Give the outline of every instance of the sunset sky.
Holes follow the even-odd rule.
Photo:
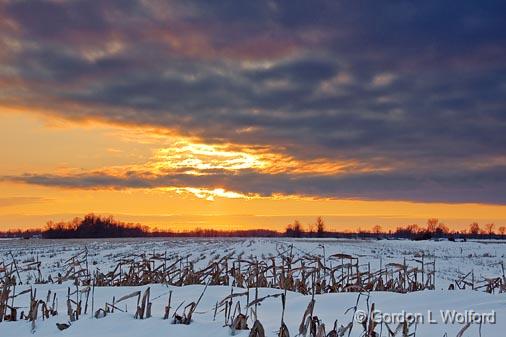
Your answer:
[[[0,229],[41,227],[49,220],[66,220],[92,212],[165,229],[187,230],[198,227],[223,229],[264,228],[280,230],[296,218],[306,225],[321,214],[331,229],[350,230],[371,228],[375,223],[391,229],[401,224],[422,223],[432,216],[459,229],[472,222],[506,224],[506,1],[313,1],[132,1],[92,1],[86,0],[20,1],[0,0]]]

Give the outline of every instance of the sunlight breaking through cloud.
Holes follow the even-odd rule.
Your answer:
[[[210,189],[198,188],[194,188],[189,187],[185,188],[175,188],[176,193],[181,194],[185,192],[191,193],[197,197],[203,199],[210,201],[214,201],[216,197],[220,197],[233,199],[242,198],[251,198],[243,194],[230,191],[226,191],[225,189],[221,188]]]
[[[323,158],[304,160],[297,159],[282,152],[283,149],[275,149],[264,146],[253,146],[249,147],[232,144],[211,144],[195,143],[188,140],[179,140],[170,146],[166,146],[157,150],[150,164],[153,172],[165,173],[171,171],[177,171],[195,175],[211,174],[217,170],[232,171],[251,170],[267,174],[290,173],[307,174],[335,174],[349,172],[388,171],[389,167],[376,167],[371,164],[348,160],[331,160]]]
[[[192,143],[185,141],[179,141],[171,147],[160,149],[155,156],[154,160],[158,162],[160,169],[178,169],[191,168],[194,174],[199,174],[199,171],[217,169],[231,170],[252,169],[259,169],[267,167],[268,163],[258,155],[242,151],[231,150],[228,146],[222,145],[215,145]]]

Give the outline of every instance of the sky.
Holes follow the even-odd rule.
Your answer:
[[[463,228],[472,222],[506,224],[506,3],[502,1],[364,1],[360,0],[262,1],[149,1],[145,0],[89,1],[74,0],[28,1],[0,0],[0,229],[39,227],[49,220],[65,220],[92,212],[165,229],[187,230],[195,227],[225,229],[262,228],[281,230],[296,218],[306,225],[322,215],[331,230],[367,229],[378,223],[386,228],[415,223],[424,224],[427,218],[436,217],[455,228]]]

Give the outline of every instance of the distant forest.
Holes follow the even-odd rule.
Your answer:
[[[453,231],[446,225],[435,218],[428,219],[426,226],[415,225],[399,226],[395,231],[384,231],[381,226],[377,225],[370,230],[359,230],[352,232],[329,231],[322,217],[318,217],[315,222],[304,227],[297,219],[291,224],[287,225],[283,232],[262,229],[227,231],[207,229],[198,229],[180,232],[176,231],[152,229],[145,225],[121,222],[111,216],[105,217],[93,214],[89,214],[81,218],[76,218],[68,222],[57,222],[49,221],[43,230],[12,230],[0,232],[0,237],[22,237],[26,238],[37,237],[52,239],[77,238],[114,238],[137,237],[285,237],[308,238],[314,237],[325,238],[403,238],[415,240],[441,239],[445,238],[450,240],[471,238],[492,239],[501,239],[506,238],[506,226],[496,227],[492,222],[482,226],[475,222],[469,225],[467,230]]]

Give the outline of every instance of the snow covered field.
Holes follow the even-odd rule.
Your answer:
[[[370,312],[373,303],[377,312],[378,324],[374,330],[377,336],[390,336],[386,324],[380,324],[380,311],[384,320],[393,331],[399,326],[400,317],[407,313],[416,314],[418,322],[407,327],[411,336],[456,336],[466,324],[464,315],[471,311],[486,315],[479,318],[488,321],[478,325],[478,315],[471,315],[474,321],[464,332],[462,336],[503,336],[506,329],[506,295],[497,291],[491,294],[481,290],[447,290],[460,277],[471,272],[477,284],[485,278],[503,277],[502,265],[506,252],[506,245],[501,242],[448,242],[388,240],[277,239],[151,239],[77,240],[0,240],[0,268],[16,262],[21,283],[16,286],[15,295],[31,287],[37,290],[37,297],[45,300],[48,289],[57,299],[57,315],[44,319],[39,315],[32,332],[32,323],[26,320],[0,322],[0,336],[90,336],[229,336],[233,333],[230,327],[225,326],[225,313],[222,305],[215,314],[216,305],[229,295],[243,293],[247,289],[224,285],[216,286],[193,285],[179,286],[160,284],[148,284],[137,286],[95,287],[93,299],[94,311],[138,289],[142,294],[149,286],[152,318],[134,319],[137,297],[127,299],[116,305],[116,309],[103,318],[95,319],[90,308],[67,328],[60,332],[55,323],[67,323],[67,290],[76,288],[72,280],[65,280],[59,285],[56,279],[65,273],[68,259],[87,249],[87,267],[90,272],[110,272],[119,262],[141,254],[170,257],[180,256],[197,269],[206,267],[210,262],[225,256],[240,257],[244,260],[267,261],[290,249],[294,257],[313,256],[329,257],[336,253],[353,255],[371,270],[376,270],[390,263],[411,262],[423,255],[426,262],[435,262],[435,289],[404,293],[373,291],[369,293],[345,292],[316,294],[313,313],[325,327],[328,334],[337,319],[337,329],[341,326],[345,327],[363,312]],[[264,328],[266,336],[277,336],[281,321],[281,296],[265,298],[258,306],[257,315]],[[297,335],[303,314],[312,296],[288,291],[284,319],[291,336]],[[198,302],[190,324],[171,324],[172,319],[162,320],[170,292],[172,292],[170,316],[182,304],[178,312],[182,313],[185,306],[192,302]],[[232,311],[239,301],[243,314],[247,305],[255,299],[255,288],[249,288],[249,294],[232,298]],[[30,293],[14,297],[14,306],[27,314],[30,301]],[[280,295],[284,290],[273,288],[259,288],[258,298],[268,295]],[[355,321],[350,336],[362,336],[364,331],[361,323]],[[45,281],[50,274],[55,283],[35,284],[40,275]],[[253,326],[253,313],[248,309],[248,327]],[[234,331],[237,336],[249,336],[249,330]],[[456,315],[457,323],[445,315]],[[403,336],[402,323],[397,335]],[[236,316],[237,310],[228,316]],[[80,292],[87,288],[81,285]],[[40,268],[35,267],[40,260]]]

